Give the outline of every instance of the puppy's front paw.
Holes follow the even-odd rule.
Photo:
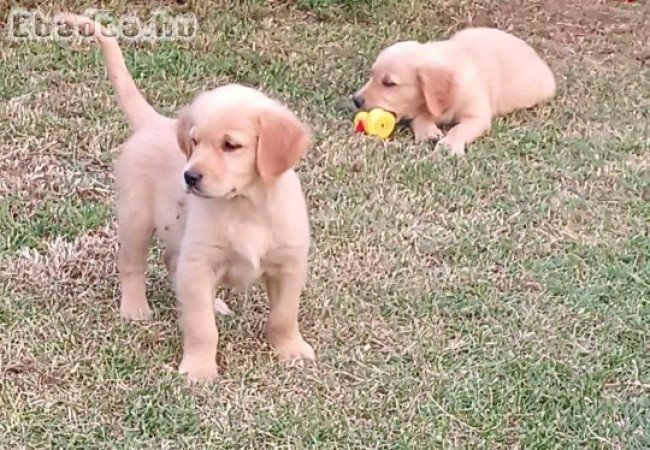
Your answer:
[[[125,321],[150,321],[153,317],[153,312],[148,305],[146,299],[143,301],[133,301],[123,297],[120,303],[120,314]]]
[[[437,126],[434,122],[421,121],[416,119],[414,119],[412,123],[412,127],[415,137],[416,142],[422,142],[430,140],[436,141],[443,138],[444,134]]]
[[[218,369],[215,361],[205,361],[194,358],[188,358],[184,357],[181,362],[179,369],[179,374],[185,374],[187,381],[191,383],[196,382],[212,382],[218,375]]]
[[[307,359],[311,360],[315,359],[315,353],[311,345],[310,345],[301,337],[299,336],[294,339],[289,340],[274,344],[273,346],[278,353],[281,361],[287,361],[301,359]]]
[[[446,138],[442,138],[436,145],[435,151],[439,151],[443,150],[456,157],[460,157],[465,155],[465,146],[463,142],[455,142],[450,140]]]

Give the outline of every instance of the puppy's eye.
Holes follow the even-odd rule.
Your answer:
[[[387,79],[383,79],[385,80],[382,80],[382,85],[389,88],[397,85],[398,84],[394,82]]]
[[[242,147],[242,145],[228,140],[227,139],[224,143],[223,147],[224,151],[228,152],[232,152]]]

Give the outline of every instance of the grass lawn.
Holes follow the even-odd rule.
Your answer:
[[[1,42],[0,60],[0,448],[424,448],[650,448],[650,5],[610,0],[483,0],[337,1],[333,0],[180,2],[110,0],[104,6],[117,13],[173,4],[174,12],[196,11],[201,30],[194,42],[122,43],[127,63],[143,93],[162,111],[172,114],[199,90],[235,81],[258,87],[290,105],[314,130],[315,146],[298,168],[308,200],[313,230],[310,280],[300,308],[303,333],[318,353],[316,363],[281,365],[263,338],[267,305],[262,288],[224,294],[236,315],[218,318],[220,379],[214,385],[186,387],[176,372],[181,352],[174,300],[158,250],[152,251],[149,292],[156,318],[149,324],[123,324],[117,311],[116,242],[112,162],[129,130],[115,103],[99,51],[92,44],[63,42]],[[491,133],[470,147],[464,160],[433,154],[431,146],[414,144],[410,130],[402,129],[387,143],[352,134],[351,94],[361,85],[378,50],[399,39],[440,39],[467,25],[499,26],[528,40],[549,61],[558,79],[558,94],[550,104],[495,120]],[[82,12],[86,2],[57,0],[52,9]],[[0,6],[3,21],[12,4],[30,7],[38,2],[11,1]]]

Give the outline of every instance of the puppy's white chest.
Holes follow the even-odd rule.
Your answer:
[[[263,259],[269,249],[269,231],[263,227],[251,224],[235,223],[227,226],[219,246],[222,250],[216,262],[218,272],[223,273],[222,283],[235,287],[245,287],[253,283],[261,277],[264,272]]]

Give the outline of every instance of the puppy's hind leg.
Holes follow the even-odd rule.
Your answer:
[[[147,208],[142,206],[149,204],[141,199],[130,198],[128,204],[122,200],[118,206],[118,237],[119,241],[118,266],[121,288],[120,314],[126,320],[133,320],[138,321],[151,319],[153,315],[146,298],[146,275],[148,248],[154,229],[153,213]]]
[[[177,267],[178,249],[174,248],[167,247],[164,252],[164,263],[169,275],[170,279],[173,281],[175,278]]]

